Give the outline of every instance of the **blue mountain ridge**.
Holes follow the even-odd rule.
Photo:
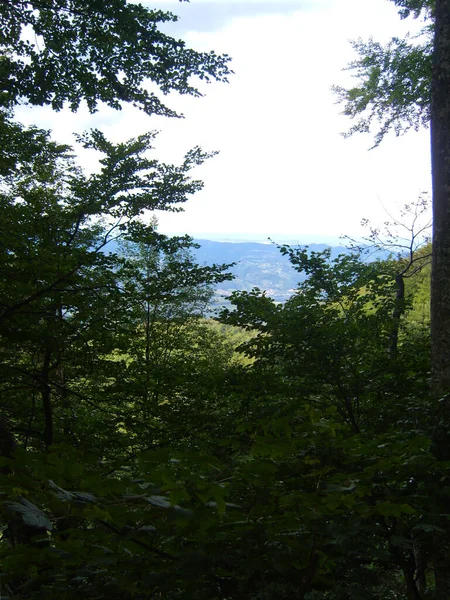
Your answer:
[[[198,264],[210,264],[237,263],[230,270],[236,279],[219,284],[217,291],[219,295],[227,297],[234,291],[239,290],[250,291],[254,286],[265,292],[278,302],[282,302],[291,296],[296,287],[305,277],[294,269],[286,256],[282,255],[276,244],[253,242],[225,242],[198,239],[194,241],[201,246],[193,251]],[[338,254],[348,253],[349,249],[343,246],[332,246],[331,251],[331,258],[335,258]],[[309,251],[320,252],[331,246],[325,244],[308,244]]]
[[[192,250],[196,262],[201,265],[224,264],[237,263],[229,270],[234,276],[234,280],[223,282],[216,287],[216,304],[220,305],[227,304],[227,298],[236,290],[249,291],[254,288],[258,288],[278,302],[283,302],[289,298],[295,290],[299,283],[305,279],[305,275],[296,271],[292,266],[287,256],[283,255],[275,243],[246,241],[216,241],[204,239],[193,239],[199,247]],[[342,245],[333,246],[325,243],[313,243],[300,246],[307,246],[310,251],[321,252],[330,247],[331,252],[331,260],[341,254],[348,254],[352,250]],[[114,241],[110,241],[105,248],[105,252],[116,252],[120,254],[120,244]],[[387,258],[387,252],[380,252],[371,258]]]

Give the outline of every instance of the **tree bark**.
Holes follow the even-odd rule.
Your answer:
[[[432,154],[433,200],[433,247],[432,270],[431,314],[432,364],[433,392],[440,398],[450,393],[450,186],[450,0],[436,0],[436,25],[432,93],[431,147]]]
[[[41,385],[42,389],[41,394],[44,416],[44,431],[43,436],[45,445],[47,449],[53,444],[53,415],[51,399],[50,372],[50,363],[52,354],[50,349],[46,349],[45,351],[43,368],[41,374]]]
[[[427,557],[424,551],[424,549],[420,541],[413,539],[413,550],[416,568],[416,573],[415,578],[417,589],[419,593],[421,598],[426,596],[427,589],[427,582],[426,578],[427,564]]]
[[[7,458],[11,458],[13,453],[16,448],[16,442],[14,437],[10,430],[9,426],[6,420],[0,415],[0,457]],[[11,468],[7,465],[0,467],[0,475],[6,475],[11,473]]]
[[[433,195],[433,242],[431,304],[431,362],[432,392],[438,407],[437,433],[434,441],[436,454],[439,459],[448,460],[450,456],[450,254],[450,0],[436,0],[435,15],[435,34],[431,102],[431,140]],[[447,518],[440,516],[448,514],[448,499],[443,491],[437,494],[436,503],[438,525],[447,533],[434,536],[434,547],[435,595],[436,600],[448,600],[450,596],[450,528]],[[441,488],[448,489],[448,483]]]
[[[391,359],[395,359],[397,356],[400,321],[405,309],[405,285],[403,272],[396,275],[395,279],[396,287],[396,297],[392,317],[392,323],[389,341],[389,355]]]

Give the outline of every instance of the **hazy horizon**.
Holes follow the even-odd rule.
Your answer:
[[[271,242],[280,243],[305,244],[324,244],[343,245],[345,241],[338,236],[323,235],[317,234],[267,234],[231,232],[220,233],[210,232],[196,232],[188,234],[194,239],[199,240],[236,243],[243,242],[265,243],[270,244]],[[186,235],[186,232],[170,232],[162,232],[169,236],[179,236]]]

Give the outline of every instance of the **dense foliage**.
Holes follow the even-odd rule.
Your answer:
[[[176,115],[145,84],[150,79],[164,95],[173,90],[183,94],[200,95],[199,91],[191,82],[192,75],[208,81],[212,79],[225,80],[229,73],[227,56],[219,56],[214,53],[200,53],[186,47],[184,42],[172,38],[159,31],[158,25],[178,19],[174,14],[159,10],[151,10],[140,4],[117,0],[83,2],[83,0],[7,0],[0,5],[0,46],[2,50],[0,106],[10,107],[21,101],[34,105],[50,105],[58,111],[67,103],[75,111],[84,100],[91,111],[97,110],[100,101],[119,110],[125,103],[131,103],[149,114]]]
[[[367,40],[360,39],[354,40],[352,44],[358,58],[350,63],[347,67],[357,81],[357,85],[348,89],[341,86],[333,86],[338,100],[344,107],[343,113],[356,121],[345,135],[350,136],[356,133],[374,133],[374,146],[378,146],[389,131],[393,130],[397,136],[411,129],[417,130],[422,126],[428,126],[430,119],[430,112],[433,42],[433,22],[434,0],[390,0],[400,7],[399,13],[402,19],[410,17],[423,20],[424,25],[419,34],[410,35],[405,38],[393,37],[388,44],[384,45],[371,38]],[[373,131],[374,124],[378,129]]]
[[[87,177],[77,165],[69,148],[53,142],[48,132],[15,124],[9,109],[20,100],[59,107],[67,100],[74,109],[83,97],[93,110],[100,99],[115,106],[124,101],[140,104],[139,85],[148,76],[163,90],[196,91],[179,83],[179,74],[222,77],[227,58],[183,52],[177,54],[175,71],[171,71],[172,50],[184,46],[157,33],[156,24],[172,17],[118,1],[90,3],[89,14],[80,2],[3,2],[0,14],[9,36],[3,36],[4,99],[0,132],[3,139],[0,167],[1,234],[0,239],[0,388],[2,399],[0,429],[0,493],[2,521],[0,595],[10,599],[64,598],[289,600],[406,599],[433,598],[434,543],[445,519],[435,499],[446,493],[450,464],[435,448],[436,405],[429,392],[429,248],[413,249],[412,254],[369,263],[357,252],[332,258],[330,253],[280,246],[302,281],[288,301],[281,305],[259,290],[234,293],[219,322],[203,318],[216,284],[227,278],[226,265],[200,266],[193,261],[190,238],[165,238],[146,214],[155,209],[176,210],[202,184],[190,178],[190,170],[209,156],[196,147],[179,166],[160,163],[154,156],[152,133],[115,145],[97,130],[81,137],[85,147],[101,154],[99,171]],[[103,97],[100,65],[116,56],[117,78],[124,67],[138,70],[128,98],[108,86]],[[35,95],[34,79],[47,59],[55,69],[40,97]],[[20,34],[30,24],[45,43],[43,53]],[[68,42],[79,37],[86,35],[69,62],[63,64]],[[397,3],[407,10],[421,10],[423,2]],[[101,23],[106,24],[104,39],[98,40]]]

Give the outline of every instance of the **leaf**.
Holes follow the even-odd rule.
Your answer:
[[[88,492],[73,492],[65,490],[56,484],[52,480],[48,480],[50,485],[56,492],[56,495],[62,500],[68,501],[91,502],[96,502],[96,497],[92,494]]]
[[[5,503],[12,511],[20,513],[25,524],[38,529],[45,529],[51,532],[53,528],[52,524],[43,511],[41,510],[29,501],[21,497],[17,502],[7,502]]]
[[[241,509],[242,507],[236,504],[226,502],[225,504],[226,508],[234,508]],[[206,507],[210,507],[215,508],[217,507],[217,502],[213,501],[210,501],[205,504]]]
[[[176,504],[173,508],[175,513],[177,517],[187,518],[191,518],[193,514],[191,510],[187,509],[184,508]]]
[[[151,526],[142,526],[137,529],[137,532],[152,533],[156,532],[157,531],[155,527]]]
[[[384,516],[389,517],[399,517],[403,514],[414,514],[416,513],[415,509],[410,506],[406,504],[396,504],[388,502],[382,502],[376,505],[376,512]]]
[[[92,494],[88,492],[72,492],[75,497],[76,500],[83,502],[94,502],[96,501],[96,497]]]
[[[151,496],[146,498],[147,501],[154,506],[161,508],[169,508],[171,507],[171,503],[169,501],[167,497],[157,495],[153,495]]]
[[[414,526],[411,531],[413,532],[417,532],[434,533],[434,532],[441,533],[445,533],[445,530],[439,527],[429,524],[425,523],[421,523],[421,524]]]

